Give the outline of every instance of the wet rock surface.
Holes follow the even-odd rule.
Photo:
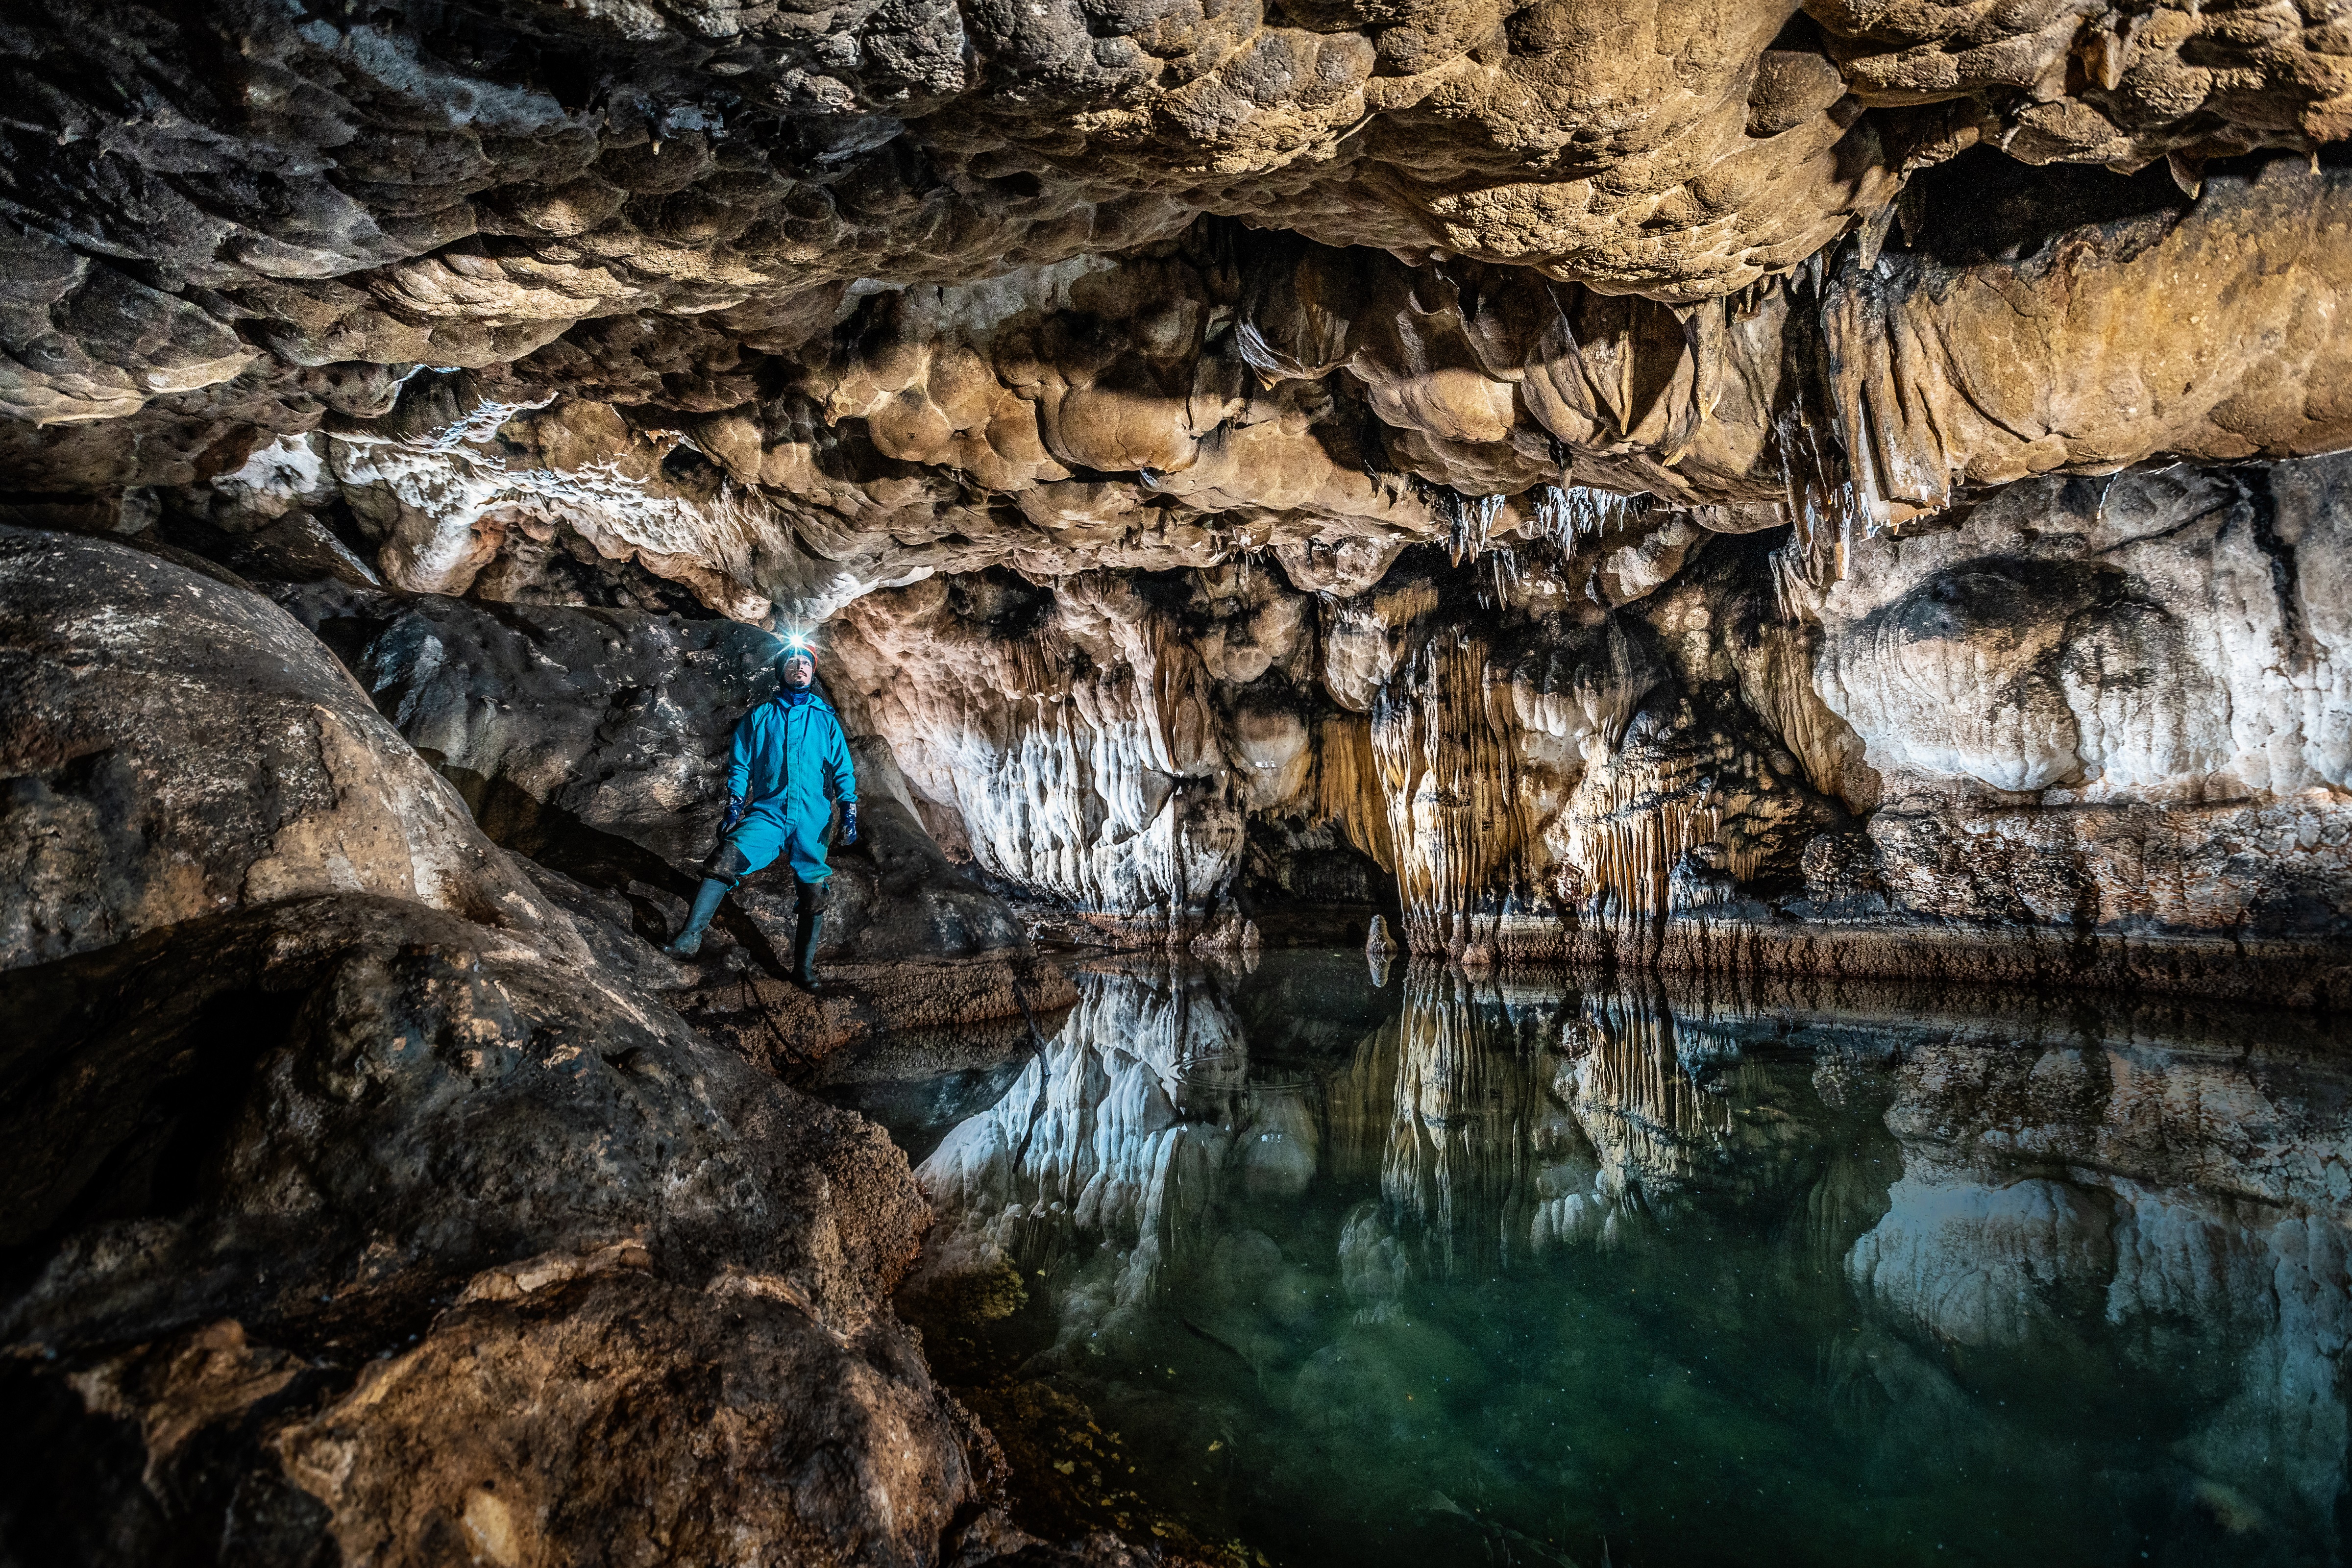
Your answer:
[[[638,1513],[650,1541],[708,1529],[732,1537],[754,1515],[782,1548],[835,1560],[925,1560],[971,1483],[957,1413],[933,1392],[910,1341],[879,1304],[927,1220],[898,1157],[865,1124],[803,1100],[667,1014],[461,921],[393,902],[348,899],[271,905],[141,944],[12,974],[10,1379],[26,1397],[51,1382],[74,1389],[84,1409],[19,1462],[45,1467],[50,1485],[11,1489],[9,1537],[29,1562],[106,1546],[131,1561],[186,1538],[247,1540],[262,1560],[306,1561],[329,1539],[347,1556],[423,1563],[466,1548],[518,1562],[581,1556]],[[92,1452],[122,1435],[145,1446],[145,1492],[92,1518],[49,1505],[94,1479]],[[705,1421],[744,1422],[740,1461],[714,1467],[700,1450]],[[809,1459],[845,1448],[888,1467],[871,1479]],[[867,1486],[887,1487],[898,1510],[887,1526],[868,1512]]]
[[[1052,893],[1130,930],[1158,910],[1171,931],[1214,940],[1301,883],[1368,918],[1393,897],[1412,947],[1467,957],[1630,959],[1679,968],[1997,977],[2217,991],[2314,1003],[2341,994],[2347,902],[2336,645],[2340,458],[2250,470],[2189,468],[2011,485],[1949,526],[1854,539],[1846,572],[1816,584],[1774,535],[1694,536],[1655,583],[1623,605],[1562,590],[1608,549],[1522,543],[1500,567],[1456,566],[1425,549],[1401,555],[1352,594],[1235,568],[1136,580],[1104,574],[1064,580],[1051,599],[1016,584],[926,584],[869,596],[844,614],[837,645],[917,786],[956,811],[975,862],[1003,883]]]

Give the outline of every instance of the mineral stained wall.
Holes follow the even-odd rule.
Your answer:
[[[2342,449],[2351,445],[2352,23],[2332,5],[1907,7],[1815,4],[1129,6],[549,6],[505,1],[417,15],[272,6],[71,5],[7,18],[0,501],[15,522],[184,546],[258,581],[818,629],[835,696],[872,753],[903,771],[913,854],[965,865],[1038,932],[1156,944],[1281,940],[1287,907],[1385,910],[1415,950],[1738,968],[1962,973],[2336,996],[2352,897]],[[649,800],[708,810],[708,780],[622,772],[602,808],[643,816]],[[949,951],[997,941],[993,902],[940,926]],[[402,727],[450,770],[464,761],[426,702]]]

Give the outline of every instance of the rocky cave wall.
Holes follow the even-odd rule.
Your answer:
[[[880,770],[904,769],[910,855],[966,865],[1037,932],[1126,942],[1278,941],[1319,903],[1399,918],[1412,947],[1465,957],[1591,956],[1698,967],[1996,972],[2224,990],[2272,967],[2315,1000],[2343,978],[2293,956],[2345,937],[2347,738],[2339,449],[2352,444],[2347,21],[2330,9],[1480,6],[1431,13],[1086,7],[1023,12],[471,6],[419,17],[121,5],[12,19],[0,484],[11,521],[188,549],[259,583],[819,630],[831,689]],[[486,767],[413,701],[403,731],[467,789],[467,772],[546,808],[589,748]],[[675,766],[611,775],[641,848],[677,857],[662,811],[708,807],[707,779]],[[949,921],[939,952],[995,942],[995,908]],[[395,708],[406,677],[361,669]]]

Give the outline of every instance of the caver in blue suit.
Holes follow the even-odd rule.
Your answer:
[[[730,816],[740,816],[738,825],[722,832],[722,850],[730,846],[743,864],[737,877],[758,871],[785,855],[798,882],[820,885],[831,876],[824,838],[832,824],[834,800],[838,799],[853,822],[856,806],[854,770],[842,727],[832,707],[814,689],[785,689],[742,718],[735,731],[727,784]]]
[[[728,779],[729,805],[688,920],[667,950],[675,956],[693,955],[721,898],[745,877],[784,857],[800,889],[794,962],[795,976],[809,990],[817,988],[814,963],[832,871],[826,858],[826,837],[836,799],[842,806],[843,843],[856,843],[858,832],[855,773],[843,729],[833,709],[814,688],[814,658],[803,646],[789,648],[780,668],[783,683],[774,697],[743,717],[734,733]]]

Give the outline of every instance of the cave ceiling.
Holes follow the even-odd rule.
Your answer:
[[[2321,453],[2352,442],[2340,302],[2352,285],[2352,179],[2326,149],[2352,128],[2352,21],[2341,6],[1853,4],[1029,4],[309,5],[22,7],[0,24],[10,82],[0,174],[0,453],[19,516],[136,520],[168,503],[242,526],[341,500],[361,551],[394,586],[500,598],[542,595],[550,559],[629,563],[736,619],[822,618],[877,587],[1003,564],[1042,579],[1095,568],[1197,567],[1271,548],[1303,589],[1378,573],[1401,544],[1574,538],[1614,524],[1613,497],[1651,496],[1643,538],[1797,525],[1815,557],[2032,474],[2108,472],[2156,456],[2226,462]]]

